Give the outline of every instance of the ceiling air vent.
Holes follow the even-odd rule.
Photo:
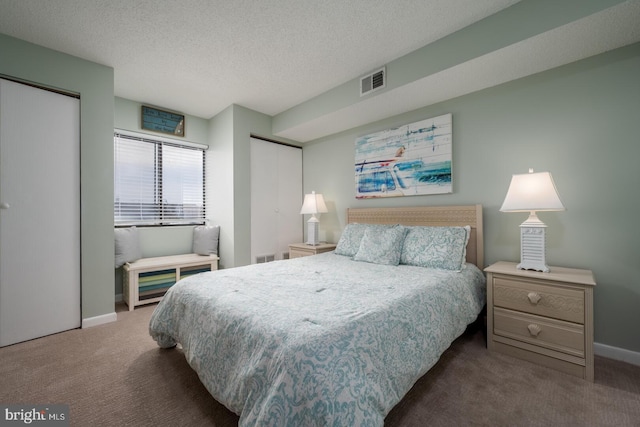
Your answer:
[[[360,83],[360,96],[364,95],[385,87],[386,83],[386,71],[385,67],[384,67],[376,71],[361,78]]]

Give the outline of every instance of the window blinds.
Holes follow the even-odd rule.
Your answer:
[[[204,186],[205,166],[205,148],[172,143],[164,140],[116,132],[114,136],[114,221],[116,226],[139,225],[203,224],[205,219],[205,190]]]

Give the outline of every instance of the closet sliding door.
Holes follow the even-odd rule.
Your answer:
[[[288,258],[288,244],[302,242],[303,236],[303,217],[299,214],[303,202],[302,176],[302,149],[255,138],[251,138],[251,263],[259,263]]]
[[[80,298],[81,281],[80,270],[80,101],[76,98],[10,81],[0,79],[0,346],[4,346],[79,327],[81,323]]]

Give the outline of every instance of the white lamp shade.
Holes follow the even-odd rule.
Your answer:
[[[531,173],[513,175],[508,191],[500,211],[507,212],[544,211],[563,211],[565,208],[560,199],[550,172],[541,172],[537,173],[529,172]]]
[[[318,213],[324,213],[328,212],[326,205],[323,198],[322,194],[316,194],[314,190],[311,194],[306,194],[304,200],[303,205],[301,209],[300,214],[310,214],[314,215]]]

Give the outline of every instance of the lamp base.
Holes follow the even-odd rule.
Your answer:
[[[549,272],[549,268],[546,264],[545,254],[546,238],[545,233],[546,225],[539,220],[533,211],[529,218],[525,222],[520,225],[521,233],[521,261],[517,266],[518,269],[539,271],[544,272]]]
[[[534,263],[529,262],[525,263],[526,262],[522,262],[517,265],[517,269],[535,271],[548,273],[550,271],[548,266],[544,264]]]
[[[306,244],[310,245],[315,246],[319,245],[318,232],[318,227],[319,221],[314,215],[309,219],[307,223],[308,227],[307,232],[307,240]]]

